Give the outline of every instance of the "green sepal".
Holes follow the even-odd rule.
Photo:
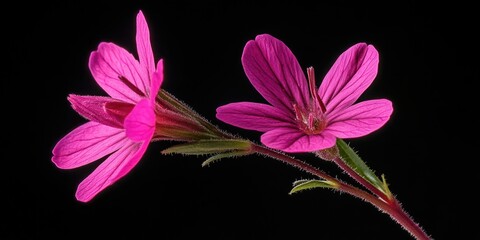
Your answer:
[[[195,155],[214,154],[227,152],[239,150],[244,151],[250,151],[251,147],[251,142],[245,140],[229,139],[213,139],[209,140],[202,140],[180,144],[170,147],[162,151],[163,154],[176,153],[190,155]]]
[[[179,141],[183,141],[207,139],[211,139],[216,137],[218,137],[207,132],[205,132],[193,131],[180,128],[171,128],[165,127],[160,129],[156,130],[156,133],[166,139],[174,139]]]
[[[386,183],[378,178],[375,174],[356,153],[346,142],[340,139],[337,139],[337,146],[342,160],[352,169],[356,172],[363,178],[369,182],[378,189],[387,195],[391,194],[388,188]]]
[[[157,98],[162,106],[175,112],[179,113],[184,116],[188,116],[193,119],[199,124],[206,130],[215,136],[226,137],[231,136],[222,131],[212,124],[210,122],[195,111],[189,106],[185,103],[178,99],[168,92],[161,88],[158,93]]]
[[[387,196],[391,199],[393,199],[393,195],[388,187],[388,185],[386,181],[385,175],[383,174],[381,175],[382,179],[383,186],[386,192],[385,192]]]
[[[292,189],[288,194],[292,194],[300,191],[305,190],[316,188],[325,188],[336,189],[339,187],[336,183],[325,180],[309,180],[303,179],[305,180],[300,180],[296,181],[293,183],[294,187]]]
[[[251,151],[239,150],[240,151],[236,151],[221,153],[217,154],[209,158],[202,163],[202,167],[203,167],[207,166],[216,161],[219,161],[220,159],[227,158],[238,157],[247,155],[251,154]]]

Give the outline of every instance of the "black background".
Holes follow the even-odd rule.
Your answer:
[[[341,52],[357,42],[373,44],[380,53],[379,75],[361,99],[388,98],[395,104],[392,118],[382,129],[366,137],[348,141],[378,174],[385,174],[392,190],[409,213],[436,239],[474,239],[480,237],[474,226],[478,210],[474,195],[477,190],[475,172],[478,124],[475,105],[478,93],[473,84],[478,78],[477,41],[474,7],[458,3],[419,5],[412,1],[379,4],[365,2],[309,3],[296,1],[226,2],[203,1],[194,3],[179,1],[121,4],[117,2],[85,4],[64,1],[6,8],[2,17],[4,49],[7,53],[6,76],[1,81],[3,132],[2,161],[6,163],[2,169],[4,221],[0,234],[1,239],[77,238],[162,239],[180,239],[188,237],[207,239],[410,239],[409,235],[386,215],[361,200],[327,190],[314,190],[288,196],[293,181],[311,176],[274,160],[256,156],[225,160],[206,168],[199,166],[205,157],[165,156],[159,152],[172,144],[167,142],[152,143],[142,160],[131,173],[86,204],[74,199],[75,187],[95,168],[95,164],[72,170],[59,170],[51,162],[51,150],[58,140],[85,120],[71,109],[66,99],[67,94],[106,95],[94,81],[87,67],[89,53],[102,41],[112,41],[135,54],[135,15],[142,9],[149,24],[155,57],[165,59],[165,80],[162,86],[223,129],[256,141],[261,134],[231,127],[215,119],[215,107],[234,101],[265,102],[245,77],[240,60],[244,44],[258,34],[268,33],[286,42],[303,67],[315,66],[318,82]],[[300,154],[301,158],[335,176],[345,177],[338,169],[307,154]]]

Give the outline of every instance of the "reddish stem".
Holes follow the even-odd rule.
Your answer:
[[[385,201],[393,203],[395,200],[391,198],[394,196],[389,196],[374,186],[369,182],[366,180],[355,171],[351,168],[339,157],[336,157],[331,160],[334,162],[344,171],[350,176],[363,186],[376,195]]]
[[[262,146],[258,145],[252,143],[252,152],[253,152],[268,156],[298,168],[316,176],[334,183],[338,185],[338,190],[359,198],[373,205],[383,212],[387,214],[418,240],[429,240],[431,239],[421,227],[413,221],[413,220],[401,207],[397,200],[392,196],[391,200],[387,202],[365,191],[343,182],[312,166],[302,161],[281,153]]]
[[[357,197],[366,201],[370,203],[376,207],[381,211],[387,214],[407,231],[414,237],[419,240],[429,240],[431,239],[421,227],[406,213],[404,209],[401,208],[396,199],[392,199],[392,202],[387,203],[371,194],[350,185],[341,182],[340,185],[339,190],[348,193],[353,196]]]

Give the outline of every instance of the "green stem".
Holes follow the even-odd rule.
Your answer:
[[[413,220],[400,206],[400,205],[396,199],[392,199],[391,201],[387,202],[365,191],[343,182],[312,166],[304,162],[292,157],[262,146],[252,143],[251,151],[274,158],[290,165],[298,168],[311,174],[334,183],[338,185],[338,190],[359,198],[373,205],[383,212],[387,214],[399,224],[414,237],[419,240],[429,240],[431,239],[421,227],[413,221]]]

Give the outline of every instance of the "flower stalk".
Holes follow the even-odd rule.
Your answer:
[[[330,182],[337,186],[335,189],[361,199],[371,204],[383,212],[387,214],[414,237],[419,240],[429,240],[431,239],[427,234],[406,212],[400,205],[398,201],[391,194],[390,200],[386,201],[380,196],[376,196],[333,177],[309,164],[302,161],[260,145],[252,144],[252,151],[262,155],[276,159],[289,165],[293,166],[313,175]],[[377,189],[367,182],[367,181],[363,182],[370,188]]]

